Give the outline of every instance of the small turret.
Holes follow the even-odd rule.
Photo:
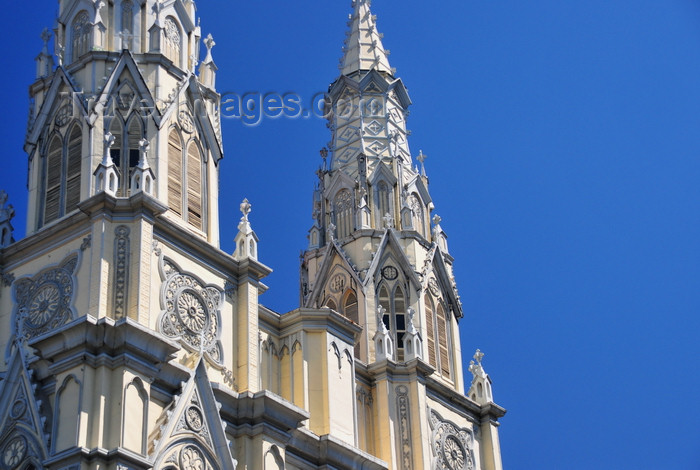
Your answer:
[[[200,82],[205,86],[212,89],[215,89],[217,67],[214,62],[212,56],[212,49],[216,44],[211,34],[209,34],[204,41],[204,43],[207,48],[207,55],[205,59],[201,64],[199,69],[200,73]]]
[[[477,349],[472,361],[470,361],[469,371],[472,373],[473,377],[472,383],[467,395],[474,401],[480,405],[483,405],[489,403],[493,403],[493,397],[490,377],[485,372],[482,365],[482,361],[484,354],[478,349]]]
[[[239,231],[235,239],[236,248],[233,254],[234,259],[240,261],[249,258],[255,260],[257,260],[258,243],[259,239],[251,227],[248,217],[252,207],[248,200],[244,199],[240,206],[240,210],[243,215],[242,216],[238,226]]]
[[[132,195],[139,192],[143,192],[151,196],[153,195],[153,185],[155,177],[148,163],[148,150],[150,145],[147,139],[141,139],[139,142],[140,157],[138,165],[134,168],[131,180],[131,193]]]
[[[111,149],[115,142],[115,137],[109,132],[107,132],[104,137],[104,151],[103,158],[101,162],[93,173],[95,181],[95,193],[104,192],[114,197],[119,187],[119,176],[118,171],[110,155]]]
[[[36,78],[39,79],[48,76],[52,72],[54,64],[53,58],[48,49],[48,43],[52,36],[52,34],[47,27],[42,32],[41,36],[43,43],[43,47],[41,52],[35,59],[37,68],[36,71]]]

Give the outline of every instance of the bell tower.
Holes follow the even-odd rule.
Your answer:
[[[361,431],[360,446],[390,463],[390,468],[500,468],[500,455],[495,459],[487,444],[477,445],[470,414],[480,407],[466,398],[459,330],[464,314],[453,272],[454,259],[449,253],[446,235],[430,194],[424,152],[410,153],[406,123],[411,101],[405,86],[392,67],[368,0],[354,0],[339,66],[340,75],[329,87],[326,108],[331,136],[330,147],[321,150],[322,162],[313,196],[313,224],[309,232],[309,245],[301,260],[301,304],[308,308],[331,308],[363,328],[354,346],[359,390],[366,396],[376,396],[372,410],[360,405],[358,415],[360,423],[373,423],[372,427]],[[446,443],[436,440],[436,429],[444,429],[448,420],[453,429],[463,428],[473,440],[457,441],[464,465],[448,464],[433,451]],[[445,410],[431,396],[464,403],[464,408]],[[504,411],[493,404],[488,424],[493,427]]]
[[[53,68],[54,59],[48,52],[51,32],[43,33],[44,47],[37,59],[37,79],[30,89],[30,123],[25,148],[30,157],[30,189],[27,233],[33,233],[70,216],[86,201],[104,189],[107,172],[113,179],[111,186],[114,198],[126,199],[141,191],[168,207],[167,217],[212,244],[218,245],[217,165],[223,154],[219,113],[220,99],[214,88],[216,69],[211,53],[214,42],[210,36],[205,42],[208,53],[200,65],[201,32],[194,1],[61,0],[53,39],[58,68]]]

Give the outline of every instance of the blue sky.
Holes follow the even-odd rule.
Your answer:
[[[408,123],[412,154],[424,150],[431,192],[456,261],[456,276],[466,313],[461,325],[463,350],[470,356],[478,346],[486,353],[484,365],[494,381],[495,400],[509,410],[500,427],[504,464],[507,470],[698,470],[700,466],[700,340],[700,2],[688,0],[488,1],[445,0],[441,2],[376,0],[372,6],[392,62],[414,101]],[[260,239],[260,259],[275,269],[261,302],[283,313],[298,305],[298,257],[311,221],[311,192],[320,158],[318,152],[330,139],[323,120],[311,118],[266,120],[254,128],[232,119],[224,121],[225,160],[221,163],[222,248],[230,252],[243,196],[253,203],[252,224]],[[203,32],[214,34],[219,92],[294,92],[309,98],[335,80],[350,2],[321,0],[236,2],[199,0]],[[6,31],[2,85],[4,116],[0,134],[3,150],[0,187],[7,190],[17,211],[17,236],[24,233],[26,157],[22,150],[28,99],[42,27],[53,25],[57,2],[44,1],[15,3]]]

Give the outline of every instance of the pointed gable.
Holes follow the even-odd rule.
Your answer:
[[[235,470],[237,463],[231,452],[230,443],[225,434],[225,425],[219,413],[221,406],[215,399],[204,361],[200,359],[189,380],[182,385],[182,393],[166,408],[157,424],[156,435],[152,436],[153,445],[149,452],[156,463],[155,468],[161,468],[162,464],[171,460],[188,459],[194,461],[215,462],[217,468],[224,470]]]
[[[328,283],[332,281],[334,270],[336,266],[341,266],[344,271],[355,281],[358,287],[362,287],[364,284],[359,275],[355,266],[352,265],[350,259],[343,251],[334,238],[326,246],[321,265],[316,277],[317,281],[312,290],[305,303],[305,307],[312,308],[323,300],[320,296],[325,290]]]
[[[40,413],[42,402],[36,398],[35,388],[30,379],[31,372],[27,368],[22,353],[21,347],[15,344],[10,358],[6,376],[13,378],[0,382],[0,449],[4,449],[11,445],[20,451],[23,461],[39,464],[47,457],[47,444],[48,436],[46,432],[45,419]]]

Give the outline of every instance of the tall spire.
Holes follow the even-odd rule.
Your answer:
[[[348,76],[359,71],[375,70],[393,75],[393,70],[390,66],[388,59],[390,51],[384,49],[382,42],[383,35],[377,31],[376,22],[376,16],[371,14],[370,8],[371,0],[353,0],[353,13],[349,16],[347,37],[343,49],[344,54],[340,62],[341,74]]]

